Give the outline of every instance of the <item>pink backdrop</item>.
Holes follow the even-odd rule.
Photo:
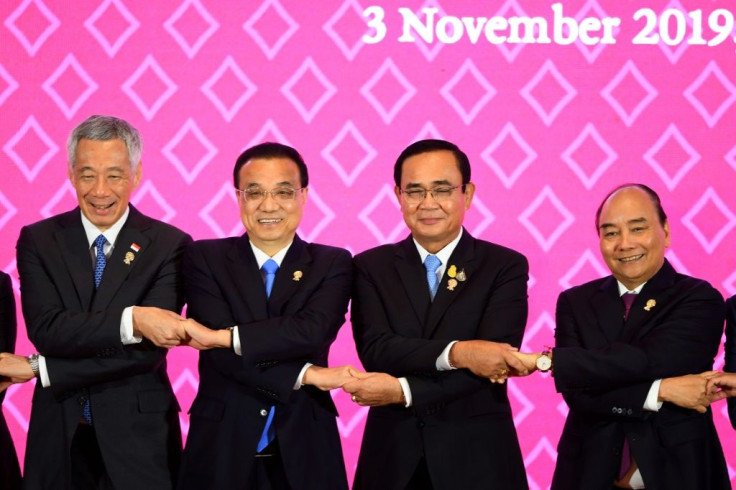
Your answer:
[[[246,146],[269,139],[295,145],[307,159],[312,176],[309,207],[299,233],[306,239],[349,248],[354,253],[401,238],[407,234],[392,192],[392,164],[402,147],[420,137],[442,137],[458,143],[470,156],[478,192],[465,226],[475,235],[519,250],[531,260],[530,313],[523,349],[536,351],[553,342],[555,299],[561,290],[607,273],[598,253],[592,213],[612,186],[636,179],[659,191],[671,219],[673,246],[667,255],[678,270],[707,279],[726,296],[736,293],[734,173],[736,169],[736,68],[732,26],[726,26],[727,41],[713,46],[688,44],[699,24],[692,15],[682,16],[685,37],[670,44],[633,45],[646,20],[634,20],[634,11],[645,6],[665,18],[665,34],[676,33],[677,11],[702,10],[704,40],[717,36],[706,21],[717,7],[736,12],[735,1],[565,1],[566,17],[620,17],[614,44],[490,43],[484,35],[474,44],[466,32],[458,42],[450,43],[452,19],[445,18],[441,34],[429,43],[419,39],[397,42],[404,29],[398,8],[437,7],[436,17],[540,17],[552,22],[551,2],[470,0],[375,2],[384,9],[386,36],[372,45],[360,41],[367,30],[361,14],[371,4],[354,1],[257,0],[236,2],[205,0],[108,0],[89,2],[15,0],[0,2],[0,166],[0,267],[17,279],[14,246],[20,227],[76,205],[67,177],[64,143],[71,128],[92,113],[114,114],[130,120],[144,135],[143,180],[132,201],[144,212],[188,231],[197,239],[242,233],[229,178],[235,157]],[[548,488],[566,407],[547,375],[511,381],[509,388],[531,488]],[[180,347],[170,352],[170,374],[184,411],[180,417],[184,431],[188,430],[187,410],[197,389],[196,352]],[[348,473],[354,472],[366,412],[335,391]],[[32,385],[11,386],[3,407],[20,454],[24,451]],[[736,441],[722,402],[713,410],[733,475],[736,468]],[[347,322],[332,350],[332,364],[358,363]],[[18,353],[32,352],[20,317]]]

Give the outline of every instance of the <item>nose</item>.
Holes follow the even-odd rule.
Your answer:
[[[620,239],[618,245],[619,249],[628,249],[633,248],[634,244],[633,238],[631,234],[627,230],[623,230],[620,234]]]
[[[280,207],[278,203],[270,192],[266,194],[264,200],[260,203],[259,207],[263,210],[267,211],[274,210],[278,209]]]
[[[104,176],[98,176],[95,180],[93,189],[92,190],[93,194],[97,196],[105,196],[109,194],[109,186]]]
[[[438,206],[438,204],[434,197],[430,191],[426,191],[425,197],[419,202],[418,206],[424,208],[428,208],[426,207],[432,208]]]

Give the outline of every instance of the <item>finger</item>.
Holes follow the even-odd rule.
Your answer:
[[[527,369],[525,365],[519,358],[514,355],[503,356],[506,362],[507,366],[513,370],[517,371],[521,373],[526,373]]]

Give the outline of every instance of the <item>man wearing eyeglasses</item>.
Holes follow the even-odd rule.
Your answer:
[[[359,379],[343,386],[356,404],[370,406],[353,488],[360,490],[373,489],[527,489],[527,481],[505,385],[491,383],[487,378],[508,369],[524,370],[512,353],[521,343],[527,317],[527,296],[528,262],[514,250],[474,238],[461,227],[476,188],[470,180],[469,158],[454,144],[440,140],[422,140],[407,147],[398,158],[394,168],[395,192],[411,235],[397,244],[380,246],[357,255],[354,260],[354,289],[351,316],[355,341],[361,361],[368,372],[356,374]]]
[[[328,390],[342,386],[356,371],[350,366],[326,369],[329,348],[345,319],[352,277],[350,253],[343,249],[304,242],[296,233],[307,200],[308,172],[303,159],[294,148],[276,143],[264,143],[245,150],[236,161],[233,175],[241,218],[247,232],[243,236],[195,242],[185,253],[183,272],[190,320],[186,325],[191,345],[202,349],[199,362],[200,386],[190,411],[191,419],[179,487],[185,489],[222,488],[277,489],[347,489],[347,481],[336,423],[336,409]]]

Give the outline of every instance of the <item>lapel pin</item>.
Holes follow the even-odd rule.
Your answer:
[[[125,265],[130,265],[135,258],[135,253],[139,252],[141,247],[137,244],[132,242],[129,249],[133,251],[128,251],[125,255],[124,260]]]
[[[447,289],[450,291],[454,291],[455,287],[457,286],[458,282],[456,279],[452,278],[453,279],[449,279],[448,282]]]
[[[652,299],[648,299],[646,305],[644,308],[645,311],[649,311],[654,307],[656,306],[656,300]]]
[[[461,270],[457,272],[456,277],[457,280],[461,282],[464,282],[466,279],[466,275],[463,268]]]
[[[292,280],[296,282],[300,281],[300,280],[303,276],[303,275],[302,271],[298,270],[293,273],[293,277]]]
[[[451,278],[455,278],[457,274],[457,269],[455,265],[451,265],[448,269],[447,271],[447,275]]]

